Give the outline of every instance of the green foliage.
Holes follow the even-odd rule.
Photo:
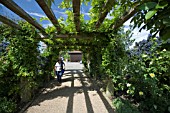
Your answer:
[[[135,26],[136,28],[136,26],[140,27],[142,24],[142,23],[146,24],[142,27],[142,29],[146,29],[151,31],[149,32],[155,35],[158,33],[159,33],[162,39],[165,40],[169,39],[169,23],[170,9],[170,5],[167,0],[156,0],[153,2],[145,2],[138,7],[139,10],[136,16],[133,17],[132,21],[134,22]]]
[[[10,100],[6,100],[8,99],[4,97],[3,99],[1,96],[0,101],[0,113],[14,113],[16,110],[16,104]]]
[[[138,9],[143,10],[147,10],[155,8],[155,6],[158,4],[155,2],[149,2],[145,3],[139,6]]]
[[[120,77],[127,61],[126,58],[126,52],[125,54],[127,46],[125,45],[130,45],[131,42],[130,41],[128,36],[130,35],[130,32],[126,32],[126,33],[122,30],[121,30],[116,34],[117,33],[109,34],[110,37],[112,37],[105,48],[103,48],[102,54],[103,52],[102,59],[103,59],[102,62],[102,66],[104,70],[103,70],[106,74],[112,78],[114,83],[118,83],[118,81],[117,81]]]
[[[134,98],[136,102],[140,103],[139,104],[140,111],[144,111],[143,112],[147,111],[150,113],[166,113],[170,104],[167,102],[169,102],[170,82],[169,84],[170,77],[170,73],[169,75],[170,69],[170,52],[165,49],[160,50],[158,44],[155,40],[155,38],[154,38],[150,41],[153,45],[150,49],[151,55],[147,55],[144,51],[142,54],[138,56],[136,55],[130,58],[127,66],[125,71],[132,77],[124,80],[126,81],[122,83],[126,87],[125,90],[129,98]]]
[[[116,93],[116,96],[122,93],[129,99],[139,104],[139,109],[142,111],[148,111],[152,113],[166,112],[170,108],[169,101],[170,83],[169,85],[170,61],[170,54],[168,50],[162,49],[164,46],[158,49],[156,49],[158,45],[155,40],[151,40],[154,45],[151,49],[152,53],[149,57],[145,52],[140,56],[135,56],[132,58],[128,58],[126,54],[127,50],[132,42],[129,38],[130,32],[123,32],[122,28],[112,30],[110,26],[118,23],[121,17],[127,15],[130,10],[137,6],[138,6],[138,11],[132,20],[134,23],[134,27],[141,27],[142,23],[146,24],[141,28],[148,30],[155,35],[159,33],[162,39],[166,40],[169,39],[170,23],[170,6],[167,0],[142,1],[138,0],[124,0],[118,1],[114,0],[110,0],[108,5],[105,10],[104,8],[108,0],[81,0],[81,3],[87,4],[89,1],[92,7],[89,12],[91,20],[84,20],[84,15],[80,14],[80,29],[81,33],[90,34],[95,34],[93,38],[89,40],[73,39],[69,38],[65,40],[61,39],[55,39],[56,29],[54,26],[46,28],[45,30],[49,37],[48,39],[43,39],[43,41],[48,47],[40,54],[38,47],[39,40],[36,38],[38,34],[36,30],[30,24],[23,22],[19,22],[19,25],[23,28],[19,31],[11,28],[4,25],[0,25],[0,42],[4,41],[9,42],[8,47],[0,55],[0,90],[0,96],[7,98],[1,100],[0,108],[2,108],[3,112],[12,112],[16,106],[13,103],[9,104],[11,98],[18,102],[20,98],[15,99],[19,94],[19,97],[23,88],[28,86],[28,89],[33,89],[50,77],[53,72],[53,68],[60,51],[75,50],[83,50],[83,62],[86,68],[89,68],[91,76],[96,78],[111,79],[114,84],[114,89]],[[67,34],[71,35],[80,34],[75,30],[74,15],[71,10],[72,6],[71,0],[64,0],[59,7],[65,9],[66,9],[67,19],[60,18],[58,19],[61,29],[61,34]],[[138,110],[128,101],[121,99],[116,99],[114,102],[118,113],[138,113]],[[97,30],[95,26],[101,15],[108,11],[109,13],[104,21]],[[21,87],[22,86],[20,82],[23,77],[29,82],[25,86]],[[45,0],[50,8],[54,0]],[[125,74],[130,74],[131,78],[127,80]],[[46,17],[41,19],[41,21],[47,19]],[[102,35],[96,35],[97,33]],[[69,57],[67,55],[63,57]]]
[[[135,106],[127,100],[121,99],[122,98],[117,98],[113,100],[113,104],[115,107],[116,112],[119,113],[140,113],[136,106]]]
[[[1,63],[0,72],[0,89],[1,87],[0,96],[4,97],[10,100],[11,99],[17,103],[18,103],[21,98],[21,92],[26,93],[31,93],[31,89],[30,92],[23,92],[23,89],[27,88],[32,89],[32,92],[36,86],[37,88],[36,78],[37,80],[38,68],[38,61],[37,56],[39,56],[38,43],[39,41],[36,39],[37,35],[37,31],[29,24],[25,22],[19,22],[20,26],[22,26],[22,30],[19,31],[8,27],[6,27],[3,25],[0,26],[0,29],[4,31],[1,35],[1,41],[4,41],[9,43],[6,49],[2,55],[0,57],[0,65]],[[23,78],[23,77],[27,79],[28,83],[26,84],[22,84],[21,82],[21,78]],[[2,105],[8,105],[8,102],[4,101],[2,101]],[[9,109],[13,110],[13,108],[10,108],[10,103],[9,105]],[[9,111],[5,111],[3,112],[7,112]],[[14,111],[10,111],[8,112],[12,112]]]
[[[149,19],[154,15],[156,15],[154,14],[158,11],[154,10],[151,10],[153,11],[149,11],[145,16],[145,19],[148,20]]]

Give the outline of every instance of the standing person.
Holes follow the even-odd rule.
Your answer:
[[[65,68],[65,64],[63,60],[64,60],[62,56],[61,59],[61,66],[62,76],[64,74]]]
[[[62,62],[61,58],[59,58],[55,65],[55,70],[57,77],[57,81],[61,83],[61,79],[63,72],[62,74],[62,70],[63,66],[61,65],[63,65]]]

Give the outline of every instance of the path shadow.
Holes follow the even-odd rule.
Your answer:
[[[97,92],[100,97],[108,112],[108,113],[114,113],[114,111],[111,105],[109,103],[100,90],[99,88],[93,80],[89,78],[89,79],[92,84],[92,85],[94,88],[93,89],[96,90]],[[82,85],[85,86],[85,84],[83,83],[84,81],[82,80],[82,77],[83,75],[82,75],[82,72],[77,72],[79,75],[81,79]],[[87,94],[85,93],[85,96],[87,100],[86,101],[88,101],[86,102],[87,103],[87,102],[90,103],[89,97],[87,96]],[[90,111],[88,113],[93,113],[93,111],[90,112]],[[91,106],[89,106],[90,108],[89,109],[92,109]],[[91,105],[91,104],[88,104]],[[86,89],[86,88],[85,88]],[[86,92],[86,91],[85,91]]]
[[[56,79],[49,82],[49,83],[45,89],[40,95],[40,96],[36,98],[32,104],[29,106],[36,106],[36,105],[40,106],[40,103],[47,100],[51,100],[57,98],[59,98],[68,97],[68,101],[67,106],[66,113],[73,113],[73,108],[74,102],[73,104],[74,94],[77,93],[83,93],[85,98],[86,107],[87,111],[87,113],[94,113],[94,110],[89,96],[88,91],[92,91],[96,90],[104,104],[108,112],[109,113],[114,113],[112,108],[108,102],[100,91],[97,87],[92,81],[90,85],[89,82],[90,81],[89,77],[83,75],[81,70],[73,70],[71,71],[66,71],[65,75],[64,73],[64,78],[62,79],[63,85],[66,82],[70,82],[71,84],[71,86],[67,86],[61,85],[57,83]],[[74,80],[76,79],[79,80],[82,85],[83,86],[75,86]],[[76,74],[76,76],[73,75]]]
[[[71,110],[71,105],[73,105],[72,101],[73,101],[74,94],[76,93],[80,93],[80,91],[82,91],[84,87],[82,86],[78,87],[76,86],[75,88],[74,83],[75,78],[81,78],[79,77],[74,77],[75,72],[73,71],[69,72],[71,75],[70,74],[67,78],[63,78],[62,81],[63,85],[65,81],[66,82],[71,82],[71,87],[67,86],[62,86],[62,85],[58,83],[56,79],[49,82],[47,86],[46,86],[44,91],[40,94],[40,96],[36,98],[32,104],[31,103],[30,107],[33,106],[40,105],[40,103],[46,100],[51,100],[57,98],[69,97],[68,105],[69,109],[69,113],[71,113],[70,110],[71,112],[70,108]],[[91,87],[93,86],[90,86],[86,89],[90,90],[94,90]]]

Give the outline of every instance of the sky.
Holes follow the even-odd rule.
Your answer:
[[[40,18],[45,17],[46,17],[45,13],[43,11],[40,7],[35,0],[14,0],[14,2],[22,8],[30,15],[38,21],[38,23],[40,23],[45,29],[48,26],[52,26],[52,23],[50,21],[46,20],[40,21]],[[65,19],[67,18],[67,14],[66,16],[65,11],[66,10],[58,8],[59,4],[63,1],[61,0],[55,0],[55,4],[52,5],[52,9],[57,19],[58,18],[63,17]],[[143,31],[139,32],[139,28],[135,28],[133,31],[133,34],[132,39],[135,39],[135,42],[138,42],[144,39],[146,39],[149,33],[149,31],[141,30]],[[17,15],[2,5],[0,3],[0,14],[6,16],[6,17],[10,17],[10,19],[15,20],[20,20],[21,18]],[[87,15],[89,14],[88,11],[90,10],[91,6],[89,5],[84,5],[84,3],[81,7],[81,13],[84,14],[84,18],[85,20],[89,20],[91,18]],[[128,28],[129,30],[130,21],[129,19],[128,21],[124,23],[125,27],[125,32]],[[110,18],[109,16],[108,18]]]
[[[135,42],[138,42],[144,40],[142,39],[147,39],[147,38],[150,33],[150,31],[147,31],[143,29],[143,30],[140,31],[142,32],[139,32],[140,28],[135,28],[132,32],[133,34],[131,39],[135,39],[135,41],[132,46],[134,46]],[[133,23],[130,23],[131,19],[130,19],[124,23],[125,28],[124,28],[126,32],[129,28],[129,25],[132,24],[133,26]],[[143,23],[142,26],[144,25]]]

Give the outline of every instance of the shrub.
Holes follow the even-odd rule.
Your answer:
[[[9,100],[6,99],[8,98],[3,97],[5,98],[0,98],[0,113],[14,113],[16,110],[16,105],[13,101]]]
[[[114,99],[113,103],[116,109],[116,112],[119,113],[140,113],[136,106],[135,106],[132,104],[127,100],[125,100],[121,98],[117,98],[115,99]]]

